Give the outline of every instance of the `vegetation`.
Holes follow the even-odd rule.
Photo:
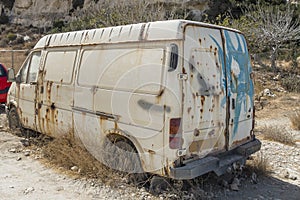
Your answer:
[[[284,127],[272,126],[265,126],[262,131],[264,139],[265,139],[278,142],[289,145],[295,145],[295,139],[293,134],[285,129]]]
[[[13,33],[9,33],[7,36],[7,38],[10,40],[8,41],[13,41],[17,39],[17,35]]]
[[[299,12],[296,8],[291,5],[287,4],[282,4],[274,6],[271,6],[267,4],[257,4],[255,5],[251,5],[243,11],[243,15],[237,18],[236,18],[230,13],[226,13],[226,16],[218,16],[217,20],[218,24],[235,28],[241,30],[246,36],[249,42],[252,52],[259,53],[270,52],[271,67],[276,71],[276,60],[277,60],[279,51],[284,48],[294,46],[298,46],[300,38],[300,23]],[[300,53],[298,49],[298,52],[293,51],[294,58]]]
[[[300,109],[299,111],[295,111],[295,113],[294,113],[290,116],[290,120],[292,124],[292,126],[295,130],[299,130],[300,132]]]
[[[96,5],[92,8],[83,9],[73,13],[75,17],[68,24],[64,24],[61,20],[54,23],[54,28],[52,32],[70,31],[88,29],[122,25],[129,24],[152,21],[164,20],[171,19],[182,18],[186,18],[188,13],[186,9],[175,7],[169,7],[164,4],[160,3],[151,3],[145,0],[137,1],[121,1],[117,3],[113,3],[109,0],[105,0],[101,5],[101,7]]]
[[[251,159],[249,159],[247,167],[249,168],[249,170],[254,172],[260,175],[267,175],[270,171],[270,165],[269,160],[261,151],[252,156],[251,155]]]

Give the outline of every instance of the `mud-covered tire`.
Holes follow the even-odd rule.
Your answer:
[[[128,141],[124,140],[118,140],[111,142],[113,141],[108,140],[106,143],[105,148],[104,164],[113,169],[118,171],[127,178],[128,182],[138,185],[145,182],[145,181],[147,177],[142,168],[138,153],[135,149]]]
[[[21,132],[22,127],[20,121],[19,116],[15,107],[12,107],[9,111],[7,115],[9,127],[14,133],[18,134],[22,133]]]

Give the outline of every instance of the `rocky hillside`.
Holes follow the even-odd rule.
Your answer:
[[[44,27],[51,27],[55,21],[63,21],[68,22],[74,16],[74,12],[81,10],[90,10],[96,7],[101,7],[105,2],[114,3],[123,3],[127,1],[123,0],[115,0],[111,1],[105,0],[0,0],[0,24],[10,23],[19,24],[27,26],[31,26],[43,28]],[[214,0],[182,0],[184,1],[176,0],[159,0],[155,1],[148,1],[152,3],[158,2],[167,6],[176,6],[176,7],[188,9],[188,11],[194,14],[200,20],[203,12],[207,12],[211,15],[216,15],[220,12],[225,11],[230,6],[229,0],[222,1],[222,2]]]

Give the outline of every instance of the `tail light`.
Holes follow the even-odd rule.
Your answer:
[[[183,143],[182,134],[181,118],[174,118],[170,120],[169,140],[169,147],[172,149],[179,149],[181,148]]]

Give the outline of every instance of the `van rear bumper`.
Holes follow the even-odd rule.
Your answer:
[[[222,154],[214,156],[208,156],[204,158],[190,162],[180,167],[170,168],[170,177],[174,179],[183,180],[192,179],[196,177],[200,176],[209,172],[215,172],[219,176],[225,173],[232,164],[237,163],[244,165],[248,156],[260,150],[261,146],[261,142],[256,139],[251,141],[232,150]]]

